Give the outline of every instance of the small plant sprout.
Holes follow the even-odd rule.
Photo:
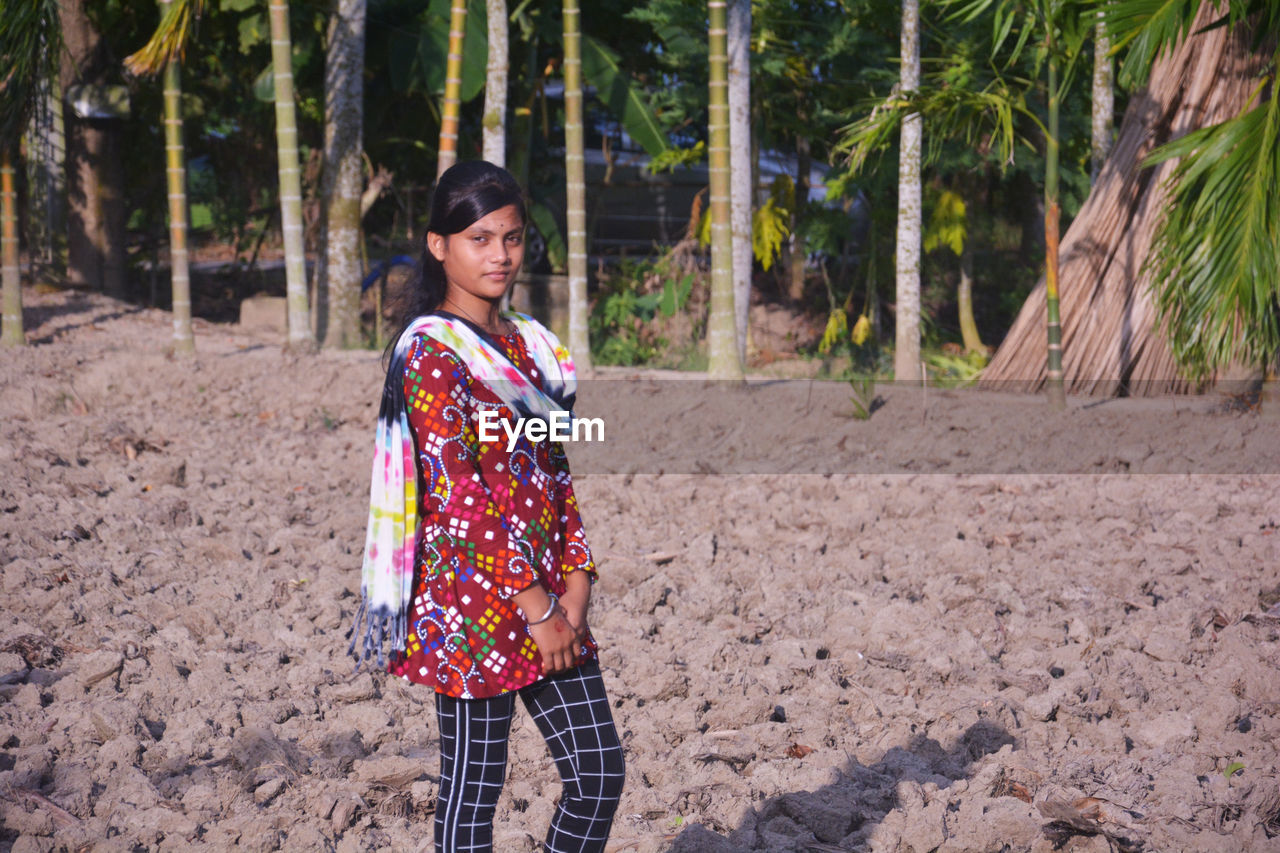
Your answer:
[[[852,390],[851,402],[854,408],[853,417],[859,420],[867,420],[871,415],[875,394],[875,385],[874,378],[870,376],[854,376],[848,380]]]

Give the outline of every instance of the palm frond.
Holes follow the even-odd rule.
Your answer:
[[[21,134],[32,109],[42,94],[48,81],[56,76],[61,48],[61,34],[56,0],[26,0],[22,2],[7,5],[0,17],[0,146],[13,145]]]
[[[129,72],[137,76],[158,74],[170,61],[182,62],[195,22],[201,17],[205,0],[172,0],[167,5],[160,22],[148,42],[141,49],[124,60],[124,65]]]
[[[924,117],[926,145],[924,165],[936,162],[941,155],[946,142],[958,140],[985,151],[994,151],[1003,165],[1011,164],[1015,146],[1020,143],[1033,147],[1031,141],[1019,131],[1017,118],[1027,119],[1043,130],[1040,120],[1005,80],[998,78],[990,81],[980,89],[926,83],[912,93],[904,94],[897,87],[882,101],[872,104],[864,117],[840,129],[834,153],[846,155],[846,167],[852,176],[863,172],[872,157],[886,150],[896,138],[902,119],[914,112]]]
[[[1255,92],[1254,106],[1235,118],[1194,132],[1156,150],[1147,160],[1148,165],[1175,157],[1183,157],[1169,177],[1170,195],[1147,262],[1156,303],[1173,352],[1192,378],[1200,378],[1236,359],[1254,363],[1273,358],[1280,349],[1280,100],[1274,96],[1275,71]]]
[[[1190,31],[1202,0],[1118,0],[1105,6],[1101,10],[1104,22],[1112,41],[1112,54],[1116,55],[1128,48],[1119,72],[1119,81],[1127,87],[1133,87],[1145,81],[1156,59],[1186,37]]]

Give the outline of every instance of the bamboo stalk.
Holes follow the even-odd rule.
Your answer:
[[[1048,129],[1046,145],[1045,223],[1046,256],[1047,374],[1047,395],[1051,408],[1062,411],[1066,406],[1062,359],[1062,333],[1060,320],[1058,279],[1059,269],[1060,210],[1059,203],[1059,119],[1061,94],[1058,87],[1058,63],[1054,51],[1053,25],[1046,23],[1048,63]]]
[[[169,221],[173,338],[174,354],[181,357],[190,357],[195,353],[189,268],[185,154],[182,133],[181,98],[181,62],[175,57],[166,62],[163,78],[164,124]]]
[[[5,146],[0,154],[0,265],[3,284],[2,329],[0,333],[0,344],[11,346],[23,345],[25,341],[23,327],[22,304],[16,209],[17,205],[14,176],[14,169],[9,148]]]
[[[742,379],[743,373],[737,340],[734,298],[729,162],[730,158],[727,35],[727,10],[725,0],[709,0],[709,129],[710,199],[712,272],[708,335],[709,376],[714,379]]]
[[[287,0],[270,0],[269,13],[271,35],[278,158],[279,194],[285,259],[288,333],[288,347],[292,349],[314,348],[315,340],[310,323],[303,234],[301,178],[298,154],[298,139],[293,84],[291,43]]]
[[[457,151],[461,86],[462,65],[466,16],[466,0],[454,0],[451,7],[445,87],[443,98],[438,150],[437,178],[457,161]]]

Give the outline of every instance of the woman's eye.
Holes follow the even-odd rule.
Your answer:
[[[518,245],[522,244],[523,240],[522,235],[511,235],[507,237],[507,242],[512,245]]]

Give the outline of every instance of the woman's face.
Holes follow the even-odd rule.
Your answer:
[[[513,204],[491,212],[460,232],[447,236],[428,231],[427,245],[430,252],[443,265],[448,289],[446,294],[457,300],[459,293],[488,301],[500,300],[514,278],[522,262],[524,249],[524,223],[518,207]]]

